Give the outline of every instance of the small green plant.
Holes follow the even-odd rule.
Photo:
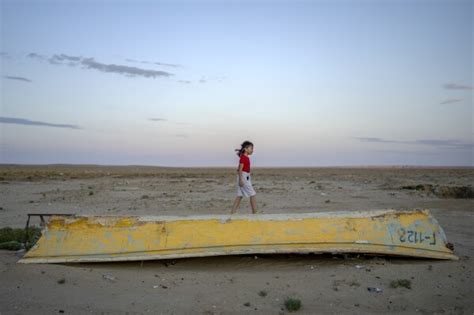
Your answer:
[[[0,249],[14,250],[18,250],[22,248],[22,245],[26,240],[28,244],[28,249],[33,246],[36,241],[41,235],[41,229],[37,227],[30,227],[26,230],[22,228],[16,228],[6,227],[4,228],[0,228]]]
[[[405,287],[403,288],[411,289],[411,281],[407,279],[397,279],[399,280],[395,280],[391,281],[390,286],[392,288]]]
[[[301,300],[293,298],[287,298],[285,301],[285,305],[286,309],[290,312],[298,311],[301,307]]]
[[[10,242],[6,242],[0,243],[0,249],[5,250],[19,250],[22,248],[22,244],[20,242],[14,241],[8,241]]]

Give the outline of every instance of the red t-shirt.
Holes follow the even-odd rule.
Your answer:
[[[240,156],[239,167],[241,163],[242,165],[243,163],[243,171],[246,172],[250,173],[250,160],[248,156],[244,154],[243,154]]]

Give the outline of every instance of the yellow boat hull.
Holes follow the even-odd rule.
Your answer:
[[[25,254],[19,263],[54,263],[147,260],[205,256],[277,253],[359,253],[408,256],[439,259],[457,259],[448,243],[444,232],[438,223],[427,210],[401,211],[389,210],[291,214],[168,216],[52,216],[46,225],[38,242]]]

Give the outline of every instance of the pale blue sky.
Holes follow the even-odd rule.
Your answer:
[[[472,81],[473,65],[473,1],[437,1],[202,1],[1,1],[1,52],[0,163],[63,163],[136,164],[175,166],[232,166],[237,162],[233,149],[247,138],[256,144],[252,163],[256,166],[401,165],[474,165]]]

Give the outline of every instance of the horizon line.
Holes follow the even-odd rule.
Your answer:
[[[84,167],[133,167],[156,168],[162,168],[183,169],[190,168],[194,169],[219,168],[236,168],[233,166],[172,166],[160,165],[138,164],[97,164],[63,163],[0,163],[0,167],[9,166],[61,166]],[[283,165],[277,166],[253,166],[252,169],[290,168],[474,168],[474,165],[427,165],[405,164],[372,164],[374,165],[366,164],[357,164],[353,165],[337,165],[305,166],[287,166]]]

